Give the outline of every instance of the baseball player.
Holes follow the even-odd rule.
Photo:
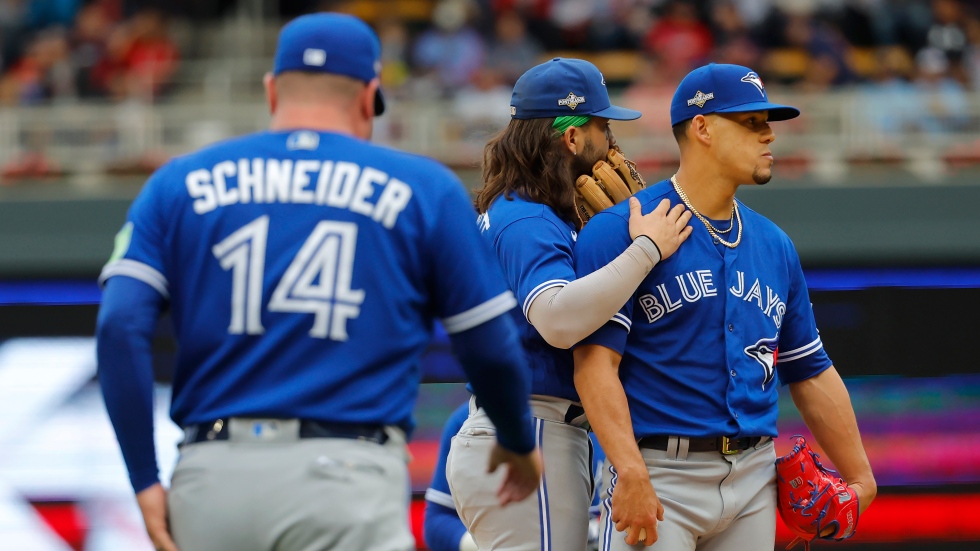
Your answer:
[[[495,258],[473,225],[468,194],[452,172],[432,160],[369,144],[373,118],[385,108],[378,86],[380,42],[368,25],[351,16],[321,13],[295,19],[280,31],[273,72],[264,79],[272,119],[270,130],[233,139],[173,160],[154,173],[130,209],[112,258],[99,277],[105,288],[98,321],[98,368],[106,403],[150,537],[160,550],[408,550],[416,547],[407,523],[409,498],[405,442],[412,429],[421,355],[430,338],[435,317],[440,318],[475,391],[499,430],[479,462],[505,477],[497,496],[501,504],[522,500],[537,488],[541,467],[531,430],[527,368],[509,312],[516,304]],[[168,494],[158,480],[152,437],[150,341],[159,312],[169,306],[179,347],[174,374],[171,416],[186,433]]]
[[[468,403],[462,403],[451,415],[444,425],[439,448],[439,454],[430,485],[425,494],[426,504],[423,527],[425,544],[430,551],[477,551],[478,547],[460,519],[456,510],[446,476],[445,467],[452,440],[468,417],[469,409]],[[606,456],[590,432],[589,437],[593,446],[592,465],[594,493],[589,511],[588,532],[588,551],[596,551],[598,542],[598,523],[600,498],[601,466]]]
[[[482,411],[480,398],[471,399],[470,415],[452,443],[447,463],[447,476],[456,510],[481,550],[534,551],[544,550],[583,551],[586,545],[588,512],[593,493],[587,422],[572,381],[572,355],[567,349],[611,318],[654,265],[671,255],[691,231],[683,205],[668,211],[668,201],[646,216],[639,215],[639,203],[627,205],[633,212],[629,241],[620,250],[620,255],[576,281],[571,252],[580,226],[574,203],[575,176],[589,171],[615,144],[608,121],[637,119],[641,113],[610,105],[603,77],[593,64],[582,60],[557,58],[528,70],[514,86],[511,105],[512,121],[484,148],[484,187],[477,196],[478,223],[487,241],[491,243],[523,310],[514,314],[532,373],[532,405],[537,443],[544,457],[546,474],[535,497],[505,510],[494,505],[494,481],[474,467],[493,444],[494,425]]]
[[[787,384],[805,422],[843,477],[856,490],[862,511],[876,495],[876,484],[860,438],[849,396],[818,335],[798,254],[788,236],[775,225],[734,199],[738,186],[766,184],[772,178],[772,122],[798,117],[798,109],[770,102],[761,78],[748,67],[712,64],[693,70],[678,86],[671,105],[671,120],[680,150],[680,168],[675,175],[636,194],[646,211],[664,199],[686,206],[698,219],[693,233],[674,256],[657,264],[617,315],[575,349],[575,383],[590,420],[611,464],[604,474],[605,493],[601,524],[602,550],[638,549],[655,543],[656,550],[772,550],[775,536],[776,494],[773,442],[777,417],[777,385]],[[576,247],[576,272],[585,275],[604,265],[631,241],[625,204],[596,215],[580,235]]]

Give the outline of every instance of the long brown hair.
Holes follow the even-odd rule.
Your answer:
[[[484,187],[478,191],[475,205],[479,213],[485,213],[498,196],[513,192],[524,199],[549,206],[562,218],[578,224],[574,203],[574,183],[576,175],[573,166],[573,158],[563,148],[560,136],[556,136],[552,126],[553,118],[524,120],[512,119],[507,126],[489,141],[485,147],[482,167]]]

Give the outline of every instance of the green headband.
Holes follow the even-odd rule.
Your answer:
[[[569,127],[579,127],[584,125],[590,120],[590,116],[584,115],[575,116],[574,114],[569,116],[562,116],[556,117],[552,125],[552,126],[556,131],[556,136],[562,135]]]

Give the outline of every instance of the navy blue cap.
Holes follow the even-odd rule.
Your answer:
[[[517,119],[533,119],[577,115],[585,115],[617,120],[633,120],[642,116],[639,111],[611,105],[603,76],[595,65],[587,61],[579,59],[556,58],[529,69],[519,78],[514,87],[511,102],[511,117]]]
[[[381,69],[381,45],[376,33],[365,22],[351,15],[335,13],[315,13],[298,17],[283,27],[280,33],[274,63],[273,74],[278,75],[286,71],[319,72],[337,74],[368,82],[379,77]],[[375,115],[383,114],[385,106],[380,88],[375,98]]]
[[[690,119],[699,114],[720,113],[732,113],[756,111],[769,111],[768,121],[778,121],[791,119],[800,115],[799,109],[789,106],[771,103],[761,79],[757,73],[746,67],[737,65],[712,63],[698,68],[688,74],[680,83],[672,99],[670,111],[672,126]]]

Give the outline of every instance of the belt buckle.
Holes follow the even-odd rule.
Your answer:
[[[732,455],[737,454],[741,451],[737,449],[732,449],[729,447],[733,440],[725,436],[720,437],[721,441],[720,452],[724,455]]]

